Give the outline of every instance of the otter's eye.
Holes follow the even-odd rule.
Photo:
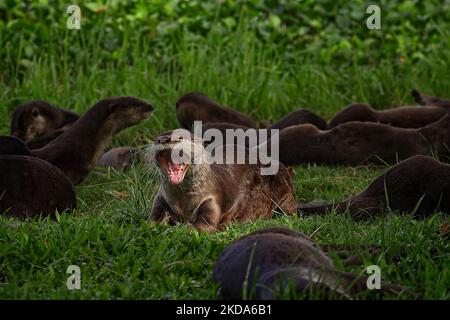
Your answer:
[[[37,117],[39,115],[39,111],[37,109],[33,109],[32,111],[32,115],[33,117]]]

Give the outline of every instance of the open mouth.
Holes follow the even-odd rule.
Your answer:
[[[180,158],[174,161],[171,156],[171,150],[164,150],[159,152],[156,158],[160,166],[167,176],[171,184],[179,184],[183,181],[186,171],[188,167],[188,162],[184,158],[182,154],[180,154]]]

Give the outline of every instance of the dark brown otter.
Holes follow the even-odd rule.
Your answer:
[[[44,101],[37,100],[29,102],[19,107],[13,112],[11,122],[11,135],[16,136],[28,144],[31,149],[42,146],[47,142],[47,143],[69,128],[74,122],[78,120],[79,116],[74,113],[54,106]]]
[[[70,210],[76,208],[76,195],[72,184],[64,174],[59,169],[47,162],[38,158],[20,155],[0,155],[0,214],[22,218],[32,217],[41,215],[55,217],[56,210],[61,213],[66,210]]]
[[[417,103],[418,103],[425,106],[435,106],[447,109],[447,110],[450,109],[450,100],[447,100],[443,99],[433,96],[428,96],[421,93],[417,90],[413,89],[411,93]]]
[[[371,122],[375,122],[402,128],[419,128],[430,124],[438,120],[447,113],[447,109],[437,106],[426,106],[428,107],[414,106],[410,107],[408,106],[380,111],[375,110],[370,106],[366,104],[351,104],[334,116],[330,121],[327,128],[334,128],[341,124],[353,121]]]
[[[225,108],[202,93],[191,92],[186,94],[179,99],[176,104],[176,116],[182,128],[191,129],[195,121],[202,121],[203,123],[212,122],[224,122],[244,126],[251,128],[256,128],[256,123],[251,118],[244,114],[230,108]]]
[[[97,164],[99,166],[110,167],[116,170],[125,170],[131,167],[137,155],[138,149],[131,147],[118,147],[110,150],[103,154]]]
[[[414,88],[411,93],[415,100],[426,107],[413,106],[409,107],[402,107],[380,111],[375,110],[367,104],[352,104],[348,106],[336,115],[329,123],[328,128],[333,128],[343,123],[352,121],[377,122],[397,127],[408,128],[420,128],[439,120],[443,116],[445,115],[450,108],[450,100],[446,100],[436,97],[423,95]]]
[[[17,138],[12,136],[0,136],[0,155],[22,155],[31,156],[31,152],[24,142]]]
[[[334,265],[333,260],[315,242],[305,235],[286,228],[269,228],[254,232],[235,241],[222,252],[217,261],[213,273],[213,280],[221,286],[221,294],[224,298],[233,299],[275,299],[290,289],[297,294],[308,295],[311,291],[322,297],[332,297],[351,298],[352,295],[370,291],[367,287],[367,277],[338,270]],[[397,295],[411,291],[404,287],[383,282],[380,289],[382,293],[388,293]]]
[[[338,213],[348,212],[356,218],[366,218],[380,215],[387,211],[393,211],[403,213],[411,213],[416,217],[424,217],[432,215],[436,210],[448,214],[450,213],[450,165],[444,164],[427,156],[414,156],[391,168],[377,178],[364,190],[356,195],[336,204],[320,205],[313,205],[303,204],[299,206],[299,212],[303,214],[317,214],[322,215],[334,210]]]
[[[293,191],[290,174],[286,168],[280,164],[278,172],[272,175],[261,175],[262,164],[249,164],[249,151],[236,145],[231,146],[236,154],[243,151],[246,155],[245,164],[225,164],[213,163],[206,152],[201,139],[185,130],[180,129],[175,132],[169,132],[158,136],[155,142],[151,147],[151,154],[154,162],[160,174],[160,186],[153,204],[151,219],[155,221],[163,221],[168,220],[174,223],[190,223],[200,231],[211,232],[224,229],[231,221],[248,222],[260,218],[270,218],[275,209],[290,214],[297,209]]]
[[[289,127],[281,131],[279,137],[279,161],[286,165],[296,165],[304,163],[312,163],[332,165],[358,165],[368,163],[394,163],[415,155],[428,155],[434,152],[446,156],[450,151],[450,115],[446,115],[436,122],[422,128],[414,129],[399,128],[377,123],[357,122],[345,123],[329,130],[323,131],[311,125],[302,125]]]
[[[135,125],[149,117],[153,109],[151,105],[142,100],[131,97],[113,97],[115,98],[104,99],[99,101],[76,122],[71,128],[44,147],[32,151],[33,155],[49,162],[61,169],[68,177],[73,184],[78,184],[94,169],[96,164],[101,157],[113,138],[114,134],[128,127]]]
[[[296,125],[307,124],[311,124],[315,126],[319,129],[323,129],[323,130],[327,128],[327,124],[325,120],[320,117],[312,112],[306,109],[299,109],[301,110],[294,111],[290,113],[280,120],[266,128],[271,129],[277,129],[281,130],[290,126]]]

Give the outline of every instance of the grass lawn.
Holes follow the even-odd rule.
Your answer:
[[[156,176],[138,164],[126,173],[96,170],[77,188],[78,207],[74,212],[61,215],[58,220],[36,219],[22,221],[0,216],[0,272],[6,276],[6,281],[0,285],[0,299],[218,299],[217,285],[211,280],[213,266],[219,254],[235,238],[266,226],[286,226],[307,234],[320,243],[355,244],[376,244],[386,246],[386,252],[365,257],[365,266],[380,265],[383,280],[401,284],[413,288],[427,299],[450,299],[450,242],[439,235],[439,226],[449,218],[438,212],[426,220],[414,220],[408,215],[398,216],[393,214],[363,222],[355,222],[345,216],[308,217],[278,216],[270,220],[231,226],[225,231],[210,235],[202,234],[184,226],[170,227],[149,223],[147,219],[158,184]],[[195,43],[182,36],[174,50],[159,61],[149,59],[153,54],[151,47],[126,45],[134,61],[109,65],[97,50],[95,35],[74,46],[79,52],[68,53],[71,49],[70,41],[57,42],[46,52],[35,57],[26,72],[17,72],[16,77],[2,77],[0,84],[0,135],[9,134],[9,115],[15,107],[28,100],[39,99],[82,113],[101,98],[119,95],[130,95],[149,100],[156,109],[147,122],[118,134],[113,141],[113,146],[129,145],[136,146],[149,143],[156,134],[176,127],[175,100],[187,91],[201,91],[223,104],[248,113],[256,120],[275,120],[300,107],[305,107],[328,119],[350,102],[366,102],[380,109],[413,103],[409,94],[410,88],[417,88],[426,93],[450,98],[450,42],[449,37],[423,60],[406,63],[388,58],[369,64],[347,62],[338,64],[304,57],[301,53],[291,52],[289,59],[273,46],[260,44],[249,32],[237,31],[226,45],[213,35]],[[314,166],[295,167],[295,190],[298,201],[310,201],[314,199],[339,200],[360,191],[374,178],[388,168],[371,166],[357,168]],[[68,265],[80,265],[82,279],[81,290],[68,290],[66,285]],[[9,57],[0,64],[15,64],[17,57]],[[365,267],[354,267],[351,271],[365,273]],[[396,259],[400,247],[408,249]],[[378,298],[370,295],[355,298]]]

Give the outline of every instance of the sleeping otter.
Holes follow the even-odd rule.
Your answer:
[[[284,166],[280,165],[277,173],[272,175],[261,175],[262,167],[261,163],[249,164],[250,154],[249,150],[236,145],[232,146],[234,152],[233,156],[239,157],[239,152],[244,152],[245,158],[244,164],[221,164],[212,162],[210,156],[205,150],[202,139],[184,130],[180,129],[173,132],[168,132],[158,136],[155,142],[150,149],[151,157],[160,175],[160,186],[153,204],[151,219],[155,221],[166,221],[192,224],[199,231],[211,232],[224,229],[231,221],[248,222],[260,218],[269,218],[278,209],[289,214],[296,211],[297,204],[294,198],[290,174]]]
[[[15,136],[27,143],[31,149],[42,146],[49,142],[70,127],[74,122],[78,120],[79,116],[74,113],[54,106],[44,101],[35,100],[27,103],[19,107],[13,112],[11,120],[11,135]]]
[[[369,292],[367,285],[367,277],[338,270],[334,265],[333,260],[315,242],[305,235],[286,228],[270,228],[259,230],[236,240],[223,251],[216,262],[213,273],[213,280],[221,285],[221,296],[230,299],[277,299],[281,293],[291,290],[298,294],[308,294],[310,290],[326,297],[332,297],[351,298],[352,295],[363,292]],[[383,283],[380,289],[384,293],[388,293],[397,295],[410,292],[407,288],[387,283]]]
[[[326,121],[312,112],[306,109],[299,109],[299,110],[291,112],[280,120],[271,125],[267,126],[267,129],[277,129],[281,130],[290,126],[296,125],[307,124],[311,124],[315,126],[319,129],[324,130],[328,127]]]
[[[251,118],[244,114],[230,108],[223,107],[202,93],[191,92],[186,94],[179,99],[176,104],[176,116],[182,128],[190,130],[193,125],[194,121],[202,121],[203,123],[212,122],[221,122],[230,123],[251,128],[256,128],[256,123]]]
[[[68,130],[43,148],[32,150],[32,154],[53,164],[63,171],[68,177],[73,184],[78,184],[94,169],[96,164],[110,143],[114,135],[125,128],[135,125],[149,117],[153,109],[151,105],[144,101],[133,97],[115,97],[98,101],[93,107],[89,110]]]
[[[311,125],[301,125],[289,127],[281,131],[279,136],[280,162],[288,166],[306,163],[312,163],[332,165],[358,165],[368,163],[394,163],[418,154],[427,155],[436,152],[441,155],[448,155],[450,150],[450,115],[446,115],[436,122],[422,128],[414,129],[399,128],[377,123],[357,122],[344,123],[332,129],[323,131]]]
[[[334,116],[330,121],[328,125],[329,129],[334,128],[343,123],[352,121],[373,122],[377,122],[397,127],[406,128],[418,128],[423,127],[437,121],[445,115],[450,108],[450,101],[422,95],[417,90],[413,90],[412,94],[416,101],[427,107],[413,106],[400,107],[386,110],[378,111],[366,104],[351,104]]]
[[[323,215],[334,209],[338,213],[350,212],[350,214],[356,218],[366,218],[379,215],[388,209],[402,213],[407,212],[413,213],[415,217],[421,217],[430,216],[433,212],[437,210],[447,214],[450,213],[450,165],[444,164],[430,157],[418,155],[410,158],[389,169],[379,177],[374,180],[366,189],[356,195],[336,204],[320,205],[301,204],[299,207],[299,212],[306,215],[315,214]]]
[[[76,196],[72,185],[65,175],[57,168],[43,160],[34,157],[30,157],[30,152],[24,143],[18,139],[13,137],[0,137],[0,214],[3,214],[20,218],[24,218],[42,215],[49,215],[54,217],[56,211],[61,212],[76,208]]]
[[[447,109],[450,109],[450,100],[447,100],[432,96],[428,96],[421,93],[417,90],[413,89],[411,93],[417,103],[418,103],[425,106],[436,106]]]

